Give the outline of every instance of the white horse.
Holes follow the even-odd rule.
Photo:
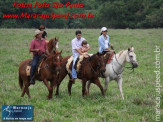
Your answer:
[[[106,70],[104,74],[103,74],[105,78],[105,85],[104,92],[106,93],[108,86],[109,81],[115,80],[116,81],[117,81],[120,92],[120,94],[123,100],[124,98],[124,97],[122,89],[122,74],[124,66],[126,62],[130,63],[132,66],[132,68],[134,68],[138,67],[138,64],[136,60],[136,54],[134,52],[134,48],[132,47],[127,50],[121,51],[117,54],[114,55],[112,61],[110,63],[106,64]],[[89,94],[90,82],[88,82],[87,87],[88,94]]]

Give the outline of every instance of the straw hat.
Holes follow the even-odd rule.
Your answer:
[[[43,32],[38,29],[36,30],[35,31],[35,36],[41,33],[42,35]]]

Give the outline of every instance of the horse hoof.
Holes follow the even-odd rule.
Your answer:
[[[48,96],[47,99],[50,100],[53,98]]]
[[[85,92],[85,96],[88,96],[88,92],[86,90]]]
[[[104,89],[104,93],[106,93],[106,91],[108,90]]]

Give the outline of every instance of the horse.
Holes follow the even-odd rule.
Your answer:
[[[105,65],[104,58],[103,54],[97,53],[87,58],[83,58],[83,61],[82,59],[81,63],[78,73],[77,71],[77,76],[82,82],[82,96],[85,97],[83,96],[87,95],[86,88],[86,82],[89,80],[93,83],[97,85],[100,89],[103,96],[104,96],[104,93],[103,88],[100,82],[99,78],[98,78],[100,73],[105,71]],[[68,70],[71,70],[72,68],[72,60],[70,65],[67,70],[67,68],[66,68],[68,61],[70,58],[70,56],[63,58],[61,66],[61,70],[59,74],[58,73],[57,84],[56,96],[59,95],[59,88],[60,84],[67,74],[69,75],[69,78],[71,79],[71,75]],[[73,82],[70,80],[69,81],[68,86],[68,92],[70,96],[71,94],[71,89]],[[80,59],[79,57],[76,62],[75,69],[77,69],[78,62]],[[82,57],[81,55],[80,57]]]
[[[55,38],[50,39],[48,43],[47,44],[49,53],[55,53],[57,51],[58,45],[58,40],[55,36]]]
[[[124,101],[124,97],[122,89],[122,75],[124,66],[126,62],[130,63],[132,65],[132,69],[138,67],[138,64],[136,58],[136,54],[134,52],[134,48],[132,47],[130,48],[127,49],[129,50],[123,50],[119,52],[120,53],[114,55],[112,61],[108,64],[106,64],[106,70],[104,74],[103,72],[103,75],[105,79],[105,83],[104,92],[106,93],[108,86],[109,81],[115,80],[116,81],[117,81],[120,92],[121,97]],[[87,86],[87,90],[89,94],[90,83],[92,82],[88,82]]]
[[[35,74],[35,79],[41,81],[43,81],[45,85],[48,89],[49,92],[48,99],[50,99],[52,98],[53,90],[54,85],[55,87],[56,82],[57,74],[60,70],[60,66],[62,58],[61,55],[62,51],[60,52],[52,53],[48,56],[47,57],[47,58],[42,59],[42,62],[40,64],[38,69],[39,69],[38,73]],[[29,88],[28,88],[30,85],[30,76],[26,74],[28,73],[26,71],[27,67],[32,60],[33,59],[28,59],[26,60],[21,62],[19,66],[19,85],[22,90],[23,88],[22,92],[21,97],[24,97],[25,93],[28,95],[28,98],[32,98],[31,97],[29,93]],[[50,85],[49,87],[48,81],[50,81]],[[23,87],[24,85],[24,89]]]

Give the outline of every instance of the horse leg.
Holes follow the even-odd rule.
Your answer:
[[[91,83],[89,80],[87,83],[87,95],[89,95],[89,91]]]
[[[26,90],[26,94],[28,95],[28,98],[32,98],[31,97],[29,93],[29,87],[30,85],[29,82],[27,86],[25,86]]]
[[[124,100],[124,97],[122,87],[122,79],[123,81],[122,77],[121,77],[117,79],[117,81],[120,93],[122,99]]]
[[[84,97],[85,94],[87,94],[86,91],[86,80],[82,80],[82,96]]]
[[[69,80],[68,87],[68,92],[70,96],[71,94],[71,88],[73,83]]]
[[[50,95],[52,89],[49,85],[47,80],[45,78],[43,81],[45,85],[48,89]],[[49,95],[48,98],[49,100]]]
[[[65,77],[67,75],[66,70],[60,74],[59,74],[58,78],[59,77],[57,80],[56,84],[57,82],[57,85],[56,94],[54,95],[58,96],[59,94],[59,88],[60,84]],[[60,77],[60,75],[61,75],[61,76]]]
[[[26,90],[25,92],[25,87],[24,87],[22,92],[21,97],[24,97]]]
[[[28,81],[29,80],[22,80],[25,81],[25,86],[22,93],[21,97],[24,97],[25,93],[28,95],[28,98],[32,98],[31,97],[29,93],[29,88],[28,88],[30,85]]]
[[[54,86],[55,88],[54,83],[56,81],[52,80],[54,81],[50,81],[50,85],[51,89],[49,92],[48,99],[52,99],[53,89]]]
[[[106,94],[106,92],[108,88],[108,86],[110,79],[108,76],[106,79],[105,77],[105,86],[104,91]]]
[[[95,83],[100,89],[103,96],[105,96],[103,88],[100,82],[99,78],[98,77],[95,81]]]

